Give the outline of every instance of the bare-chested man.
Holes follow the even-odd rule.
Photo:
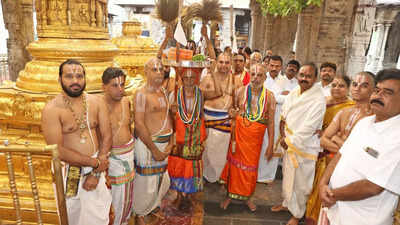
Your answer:
[[[240,88],[237,92],[237,97],[230,113],[236,121],[235,134],[236,147],[230,145],[226,164],[220,179],[226,182],[227,186],[228,194],[225,200],[220,204],[221,208],[226,209],[230,203],[231,199],[244,200],[249,208],[253,213],[256,209],[256,206],[250,199],[255,190],[257,179],[257,172],[263,139],[264,133],[268,130],[269,143],[265,153],[265,157],[268,161],[272,159],[274,142],[274,115],[276,102],[272,92],[265,88],[263,84],[266,78],[266,68],[261,64],[251,64],[250,71],[251,81],[249,85]]]
[[[224,54],[220,54],[217,59],[216,71],[205,76],[201,82],[200,87],[205,99],[205,106],[204,108],[208,137],[206,141],[206,148],[203,155],[204,167],[204,177],[210,182],[214,182],[218,181],[225,165],[230,140],[231,120],[228,114],[228,110],[232,104],[232,91],[243,85],[242,84],[240,77],[231,75],[231,56]]]
[[[66,163],[64,176],[66,184],[66,199],[68,218],[70,224],[82,225],[93,224],[99,224],[107,225],[109,222],[109,212],[112,199],[111,194],[106,185],[104,172],[108,167],[108,155],[112,142],[111,130],[109,116],[106,105],[95,96],[86,94],[84,91],[86,84],[85,70],[83,66],[80,62],[73,60],[67,60],[60,65],[59,70],[59,81],[63,90],[61,94],[57,95],[54,99],[47,103],[42,113],[42,129],[47,144],[57,144],[58,146],[60,159]]]
[[[132,120],[130,103],[127,97],[124,97],[125,81],[126,76],[120,68],[110,67],[103,72],[102,80],[103,84],[104,95],[103,99],[107,106],[110,117],[112,132],[112,147],[110,153],[108,175],[111,183],[112,201],[115,216],[113,225],[127,224],[132,212],[133,189],[134,169],[134,140],[132,136],[131,126]]]
[[[341,110],[335,117],[332,122],[324,132],[321,138],[321,146],[330,152],[335,153],[340,149],[344,142],[347,138],[355,124],[361,119],[372,114],[371,108],[369,103],[370,97],[374,90],[375,86],[375,77],[372,73],[368,72],[359,72],[353,80],[351,84],[350,90],[352,98],[355,102],[355,106]]]
[[[162,87],[164,73],[162,64],[160,60],[156,58],[151,58],[145,65],[145,72],[147,79],[146,85],[138,90],[134,95],[135,103],[134,121],[135,123],[135,133],[138,137],[135,146],[135,158],[136,176],[134,180],[134,189],[133,208],[137,216],[137,224],[145,224],[146,215],[152,214],[157,217],[161,216],[158,209],[161,203],[162,198],[168,190],[170,185],[170,180],[167,171],[167,158],[173,146],[172,136],[172,120],[169,114],[169,109],[168,94]]]

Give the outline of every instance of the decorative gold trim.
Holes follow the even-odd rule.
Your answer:
[[[28,165],[32,191],[37,218],[38,224],[43,225],[41,213],[42,214],[39,197],[38,189],[36,183],[36,178],[32,162],[32,155],[29,151],[27,154],[27,161]]]
[[[9,180],[10,187],[14,205],[16,216],[16,224],[18,225],[22,225],[21,209],[20,206],[19,197],[17,192],[17,188],[16,186],[14,169],[12,160],[12,156],[10,152],[7,152],[5,153],[6,157],[8,170]]]

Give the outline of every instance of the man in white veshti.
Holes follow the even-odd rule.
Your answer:
[[[386,69],[377,73],[377,86],[370,99],[371,108],[375,115],[363,118],[357,123],[339,151],[328,166],[320,183],[320,195],[323,206],[328,207],[327,214],[331,225],[345,225],[349,224],[366,225],[390,225],[394,222],[392,216],[396,206],[400,192],[400,112],[400,69]]]
[[[147,79],[146,85],[137,91],[134,96],[135,102],[134,123],[135,121],[135,133],[138,137],[135,146],[135,160],[136,176],[134,180],[133,209],[137,216],[136,220],[138,225],[142,225],[146,223],[145,216],[152,214],[158,218],[163,216],[156,210],[160,205],[163,197],[169,189],[170,184],[170,180],[167,172],[166,172],[168,156],[171,151],[173,145],[172,136],[172,120],[169,114],[169,107],[168,94],[162,87],[164,76],[163,66],[158,58],[151,58],[145,65],[145,71]]]
[[[102,78],[104,94],[102,97],[109,111],[112,133],[112,147],[110,151],[108,176],[112,194],[112,206],[114,210],[114,225],[126,225],[132,213],[133,187],[133,181],[135,173],[134,168],[134,138],[132,137],[131,124],[133,121],[131,114],[131,105],[129,99],[124,96],[126,75],[124,73],[120,68],[112,67],[108,67],[103,73]]]
[[[318,133],[321,129],[326,108],[326,102],[320,85],[315,85],[318,75],[317,68],[314,63],[306,63],[300,69],[298,77],[299,84],[287,97],[282,107],[280,129],[280,133],[282,138],[280,144],[285,151],[283,158],[283,173],[282,194],[284,199],[281,205],[275,206],[270,209],[274,212],[284,210],[288,210],[293,215],[286,225],[297,225],[305,213],[307,200],[312,188],[314,178],[315,168],[318,153],[321,151],[319,137]]]
[[[204,96],[205,102],[204,110],[208,137],[205,142],[206,147],[203,156],[204,169],[203,174],[207,181],[212,182],[218,181],[225,165],[230,139],[230,135],[231,119],[229,118],[228,111],[232,104],[232,91],[243,85],[240,78],[231,74],[231,56],[227,54],[223,53],[217,57],[216,70],[204,77],[201,81],[200,88]]]

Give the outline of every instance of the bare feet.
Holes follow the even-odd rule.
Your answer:
[[[255,212],[257,208],[257,207],[250,199],[246,201],[246,203],[251,212]]]
[[[272,213],[273,212],[288,211],[288,208],[281,205],[277,205],[272,207],[271,208]]]
[[[231,203],[231,200],[228,196],[224,201],[220,203],[220,208],[223,208],[221,209],[226,210],[230,203]]]
[[[286,225],[298,225],[299,223],[299,219],[292,216]]]

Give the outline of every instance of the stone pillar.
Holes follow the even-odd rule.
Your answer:
[[[384,34],[381,46],[380,45],[381,50],[380,51],[379,58],[378,62],[377,71],[374,72],[376,72],[382,70],[384,68],[383,63],[385,55],[385,49],[387,41],[387,39],[390,27],[391,27],[391,23],[385,23],[384,26]]]
[[[378,23],[374,25],[374,29],[370,43],[369,49],[367,57],[367,62],[365,68],[366,71],[374,72],[374,74],[377,70],[377,69],[381,47],[383,39],[384,31],[384,24],[382,23]]]
[[[297,20],[298,16],[294,15],[283,17],[275,17],[271,15],[267,15],[265,18],[265,23],[264,48],[263,47],[264,53],[267,49],[271,49],[274,55],[280,55],[284,60],[286,64],[289,53],[293,48],[294,43],[296,34],[297,24]]]
[[[375,15],[376,9],[374,4],[374,0],[360,0],[356,6],[353,26],[352,30],[352,36],[349,44],[349,48],[347,48],[346,57],[347,58],[345,67],[346,75],[353,76],[357,73],[363,71],[367,61],[366,57],[366,53],[370,40],[372,40],[371,36],[373,32],[373,24],[375,19]]]
[[[262,32],[264,23],[262,14],[261,9],[259,5],[255,0],[251,0],[250,4],[251,14],[251,24],[250,37],[249,46],[250,46],[252,50],[262,48],[263,44],[264,33]]]
[[[399,69],[400,69],[400,53],[399,55],[396,68]]]
[[[321,15],[321,9],[316,7],[307,7],[299,14],[298,19],[297,29],[296,36],[296,47],[295,51],[297,60],[301,63],[308,61],[315,61],[316,57],[313,54],[313,47],[316,44],[318,36],[320,19]]]
[[[26,49],[29,43],[33,41],[33,21],[32,4],[32,0],[8,0],[6,1],[2,1],[2,7],[5,26],[9,34],[9,38],[7,39],[8,57],[8,64],[10,79],[14,81],[17,79],[19,71],[24,69],[26,63],[32,59],[29,53]]]

